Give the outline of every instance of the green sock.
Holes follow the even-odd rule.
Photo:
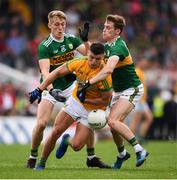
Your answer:
[[[38,149],[33,150],[32,148],[31,151],[31,156],[36,157],[38,156]]]
[[[45,167],[45,166],[47,159],[45,158],[41,158],[39,162],[39,165]]]
[[[128,141],[132,146],[136,146],[134,145],[138,144],[138,142],[136,138],[137,137],[134,137]]]
[[[87,148],[87,154],[88,156],[92,156],[95,155],[95,149],[93,148]]]

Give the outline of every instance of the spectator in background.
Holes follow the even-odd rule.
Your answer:
[[[16,102],[16,93],[14,88],[12,82],[8,82],[8,83],[2,85],[2,88],[1,86],[0,90],[3,90],[0,92],[1,114],[6,116],[10,115],[14,115],[16,112],[15,104]]]
[[[176,103],[174,99],[175,95],[175,93],[176,92],[172,91],[170,92],[171,96],[167,102],[165,102],[164,107],[164,121],[166,122],[165,125],[166,123],[168,130],[168,134],[167,132],[168,136],[167,139],[177,139],[177,101]]]
[[[8,47],[15,58],[16,60],[16,67],[20,67],[21,69],[23,68],[25,64],[25,60],[20,58],[22,54],[26,49],[27,42],[25,34],[19,32],[18,28],[14,27],[10,30],[10,36],[7,38],[6,43],[7,47]]]
[[[9,66],[14,67],[15,67],[15,59],[12,54],[6,43],[6,33],[4,28],[2,27],[0,27],[0,62]]]

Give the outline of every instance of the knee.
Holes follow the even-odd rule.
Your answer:
[[[36,128],[38,131],[42,131],[46,128],[47,124],[46,122],[41,121],[37,123]]]
[[[73,142],[72,147],[74,151],[78,151],[82,149],[83,145],[77,142]]]
[[[60,128],[56,127],[53,127],[52,134],[53,137],[58,137],[56,138],[60,137],[63,132]]]
[[[116,124],[118,124],[120,122],[113,119],[108,119],[108,124],[111,129],[115,129]]]

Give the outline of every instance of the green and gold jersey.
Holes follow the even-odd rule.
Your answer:
[[[107,59],[110,57],[115,55],[119,57],[119,60],[112,74],[112,80],[113,88],[115,92],[119,92],[127,89],[132,87],[136,87],[141,84],[141,83],[135,71],[134,62],[133,64],[132,58],[127,47],[125,42],[124,41],[121,37],[118,37],[114,42],[110,44],[106,43],[105,46],[105,58]]]
[[[38,57],[39,61],[42,59],[49,59],[50,61],[50,72],[52,71],[66,62],[74,58],[74,50],[82,44],[82,43],[79,38],[73,35],[68,34],[64,34],[64,38],[62,41],[58,41],[51,36],[53,35],[50,35],[39,44],[38,49]],[[54,88],[63,90],[70,86],[73,82],[72,77],[71,79],[72,74],[71,74],[64,76],[60,77],[53,82],[53,86]],[[43,79],[41,75],[41,83]]]
[[[77,81],[76,86],[72,93],[72,95],[76,100],[80,102],[77,97],[77,92],[79,84],[79,83],[83,83],[95,76],[95,75],[99,73],[99,72],[104,66],[105,64],[102,60],[102,64],[99,67],[95,69],[91,69],[88,62],[88,58],[86,57],[82,57],[84,58],[77,59],[67,62],[67,66],[69,71],[71,72],[75,72],[75,73],[77,77]],[[107,92],[112,90],[112,83],[111,76],[108,76],[107,78],[103,80],[98,82],[86,89],[86,99],[93,99],[98,98],[102,96],[101,92]],[[102,104],[95,105],[85,102],[84,101],[83,105],[87,110],[100,109],[106,110],[106,105],[102,105]],[[109,103],[108,101],[107,104]]]

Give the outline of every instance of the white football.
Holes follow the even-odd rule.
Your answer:
[[[100,129],[102,128],[107,124],[106,115],[105,111],[100,109],[95,110],[90,111],[89,115],[88,113],[88,123],[92,129]]]

